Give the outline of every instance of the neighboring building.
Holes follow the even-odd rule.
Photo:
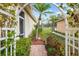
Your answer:
[[[64,19],[63,19],[56,21],[56,25],[55,30],[62,33],[65,33],[65,24]]]

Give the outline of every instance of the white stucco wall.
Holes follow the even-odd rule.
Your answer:
[[[24,26],[24,33],[25,35],[23,36],[28,37],[29,36],[34,28],[34,25],[35,23],[29,15],[24,11],[25,15]],[[19,27],[19,17],[17,17],[17,21],[16,30],[16,35],[19,35],[20,31],[19,30],[20,25]]]
[[[28,37],[31,33],[34,28],[34,22],[26,12],[25,15],[25,37]]]

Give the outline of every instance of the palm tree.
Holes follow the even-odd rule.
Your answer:
[[[52,22],[52,30],[54,30],[56,23],[56,22],[58,19],[58,17],[54,15],[50,17],[50,21]]]
[[[39,32],[38,34],[39,30],[38,28],[42,27],[42,26],[41,22],[42,18],[41,19],[42,15],[46,15],[50,13],[52,13],[52,12],[48,10],[51,6],[50,4],[38,3],[39,4],[35,4],[33,5],[35,9],[39,14],[38,22],[36,28],[37,26],[36,38],[37,40],[39,36]]]

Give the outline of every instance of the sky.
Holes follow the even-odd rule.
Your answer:
[[[60,12],[56,6],[52,5],[50,9],[49,10],[53,12],[55,14],[58,12]],[[33,13],[37,18],[39,15],[39,13],[35,11]]]
[[[51,8],[47,9],[53,12],[52,14],[47,14],[47,16],[42,16],[42,21],[44,21],[44,23],[47,23],[48,22],[48,19],[51,15],[57,15],[57,14],[61,14],[61,12],[59,11],[59,9],[54,5],[51,6]],[[37,11],[34,10],[33,12],[33,15],[38,19],[39,16],[39,13]],[[45,21],[44,20],[45,20]]]

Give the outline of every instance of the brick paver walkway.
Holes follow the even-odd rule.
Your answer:
[[[43,45],[41,41],[38,42],[38,41],[36,41],[34,42],[34,41],[32,42],[32,46],[31,45],[30,56],[47,56],[47,51],[46,52],[45,45],[44,44]],[[41,43],[41,44],[40,43]]]
[[[30,56],[47,56],[47,51],[46,53],[45,45],[32,45],[31,47]]]

